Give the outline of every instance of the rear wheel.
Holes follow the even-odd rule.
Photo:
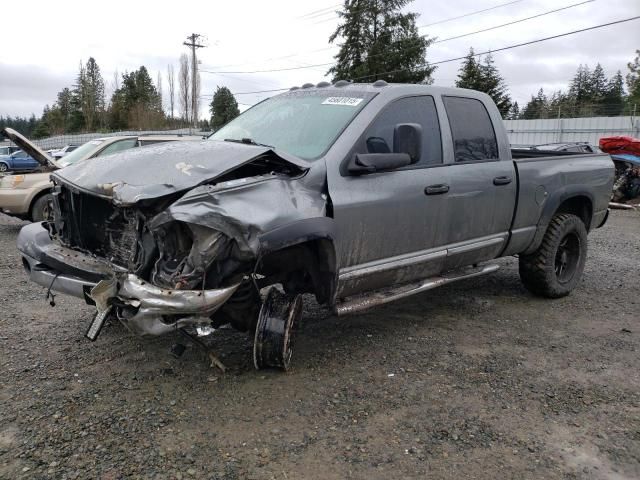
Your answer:
[[[519,269],[520,277],[525,287],[534,294],[550,298],[558,298],[568,295],[577,285],[583,272],[587,253],[587,230],[582,220],[577,216],[570,214],[556,214],[552,219],[539,247],[535,252],[529,255],[521,255],[519,259]]]
[[[52,198],[51,194],[46,194],[36,199],[32,206],[31,211],[31,218],[33,222],[37,222],[48,221],[52,219]]]
[[[0,172],[4,172],[8,171],[8,165],[5,163],[4,162],[0,162]]]

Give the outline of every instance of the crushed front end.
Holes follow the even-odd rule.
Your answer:
[[[127,182],[90,183],[91,188],[77,186],[84,172],[53,176],[53,218],[51,222],[36,223],[23,228],[18,238],[18,248],[23,256],[23,263],[31,280],[47,288],[49,293],[58,292],[78,297],[96,306],[97,314],[86,336],[93,340],[99,331],[94,328],[96,320],[115,317],[132,332],[141,336],[154,336],[189,327],[218,327],[226,323],[242,331],[255,330],[260,304],[261,281],[268,275],[276,281],[281,281],[272,273],[285,273],[286,267],[296,265],[292,259],[300,252],[294,251],[285,256],[275,257],[261,243],[261,235],[297,221],[326,216],[326,196],[323,192],[324,172],[301,181],[308,170],[287,162],[268,150],[217,176],[210,172],[203,172],[202,178],[179,179],[184,182],[181,189],[169,187],[167,182],[147,184],[139,187]],[[310,292],[310,275],[297,275],[289,288]]]

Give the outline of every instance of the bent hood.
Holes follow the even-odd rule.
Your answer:
[[[187,190],[204,183],[209,182],[246,164],[259,161],[285,164],[298,170],[305,170],[309,168],[309,163],[295,157],[266,147],[220,141],[206,140],[199,142],[173,142],[132,149],[116,154],[96,158],[89,162],[79,162],[55,173],[53,176],[62,182],[122,205],[131,205],[141,200],[157,198]]]
[[[62,167],[56,162],[56,160],[38,147],[21,134],[13,129],[6,126],[0,133],[19,147],[44,167],[56,170]]]

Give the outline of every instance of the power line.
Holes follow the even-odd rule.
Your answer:
[[[205,47],[205,45],[198,43],[198,39],[203,35],[192,33],[183,44],[191,48],[192,54],[192,103],[191,108],[194,126],[196,126],[198,119],[198,78],[197,73],[198,71],[196,55],[196,49]]]
[[[640,16],[638,16],[594,26],[539,39],[495,49],[480,53],[476,53],[475,56],[498,52],[528,45],[571,35],[617,24],[637,20]],[[320,63],[313,65],[262,70],[230,72],[216,72],[205,70],[201,70],[202,72],[209,73],[236,74],[265,73],[285,72],[295,70],[303,70],[316,67],[323,67],[336,64],[334,62]],[[437,65],[442,63],[446,63],[464,59],[466,57],[458,57],[447,60],[443,60],[436,62],[426,62],[420,66],[433,65]],[[369,75],[361,78],[367,78],[376,75]],[[398,71],[405,71],[405,68]],[[375,55],[384,55],[383,53]]]
[[[474,11],[458,16],[444,19],[431,23],[418,26],[417,29],[449,22],[458,19],[464,18],[500,8],[525,1],[526,0],[514,0],[509,2],[497,5],[496,6],[480,10]],[[324,47],[319,49],[276,57],[267,60],[270,61],[288,58],[295,56],[299,56],[305,53],[314,53],[333,49],[339,47],[336,45],[328,47]],[[341,44],[341,47],[348,46],[355,42]],[[236,66],[247,65],[247,63],[233,65]],[[364,10],[365,9],[360,9],[355,12]],[[428,36],[426,35],[422,35],[423,38]],[[232,72],[235,73],[243,73],[241,72]],[[335,6],[341,6],[339,4]],[[324,64],[319,66],[325,66]]]
[[[545,12],[529,17],[497,26],[490,27],[490,28],[468,33],[434,42],[435,43],[439,43],[458,38],[464,37],[507,26],[543,16],[563,10],[576,7],[588,3],[595,1],[596,0],[586,0],[586,1]],[[302,66],[279,68],[281,69],[271,69],[248,71],[223,71],[219,72],[201,70],[207,73],[236,74],[276,73],[277,72],[310,69],[316,67],[323,67],[332,65],[336,62],[327,62],[325,63]],[[388,55],[385,51],[380,53],[371,55],[370,58]],[[430,63],[434,65],[438,63],[446,63],[444,62]],[[391,42],[394,43],[399,43],[403,41],[401,41]],[[423,38],[427,36],[425,35],[420,37]],[[574,32],[578,33],[579,31]],[[600,27],[592,27],[596,28]],[[492,50],[496,51],[500,50]]]
[[[640,19],[640,15],[628,18],[610,22],[551,36],[499,48],[482,52],[474,53],[473,56],[480,56],[508,50],[547,41],[580,33],[636,20]],[[381,72],[375,74],[353,78],[354,81],[382,75],[409,71],[412,69],[399,69],[391,71]],[[423,67],[429,65],[435,65],[442,64],[465,59],[467,55],[434,62],[421,64],[415,67]],[[246,92],[236,92],[234,95],[269,93],[278,92],[288,90],[288,88],[282,88],[280,89],[263,90]]]
[[[439,40],[434,41],[434,43],[440,43],[473,35],[501,28],[519,23],[544,16],[554,13],[572,8],[586,4],[594,2],[596,0],[587,0],[582,2],[570,5],[545,12],[528,17],[513,21],[503,24],[455,36]]]
[[[484,9],[471,12],[461,15],[445,19],[431,23],[418,26],[417,28],[422,28],[440,24],[445,23],[459,19],[497,9],[503,7],[522,2],[523,0],[515,0],[509,2],[492,7]]]
[[[640,19],[640,16],[636,16],[602,24],[552,36],[521,43],[477,53],[474,53],[473,56],[479,56],[489,54],[538,43],[567,36],[592,30]],[[455,61],[465,59],[467,56],[458,57],[429,63],[429,62],[415,66],[419,68],[430,65],[436,65]],[[393,71],[381,72],[374,74],[350,79],[353,80],[359,80],[382,75],[407,71],[412,69],[399,69]]]

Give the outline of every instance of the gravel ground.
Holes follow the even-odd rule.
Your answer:
[[[308,301],[296,345],[294,368],[288,374],[252,370],[249,338],[230,330],[218,330],[210,342],[229,369],[225,375],[209,367],[202,350],[189,345],[183,357],[175,359],[168,352],[177,335],[144,342],[114,323],[106,327],[94,345],[82,337],[93,310],[76,299],[57,295],[55,309],[48,306],[43,289],[26,281],[14,243],[21,223],[0,216],[0,478],[105,479],[134,478],[288,479],[403,478],[515,478],[640,479],[640,297],[640,215],[634,212],[614,212],[606,227],[591,234],[589,258],[581,286],[569,297],[554,301],[535,298],[525,291],[518,280],[517,259],[503,259],[498,273],[454,284],[350,318],[337,319]]]

